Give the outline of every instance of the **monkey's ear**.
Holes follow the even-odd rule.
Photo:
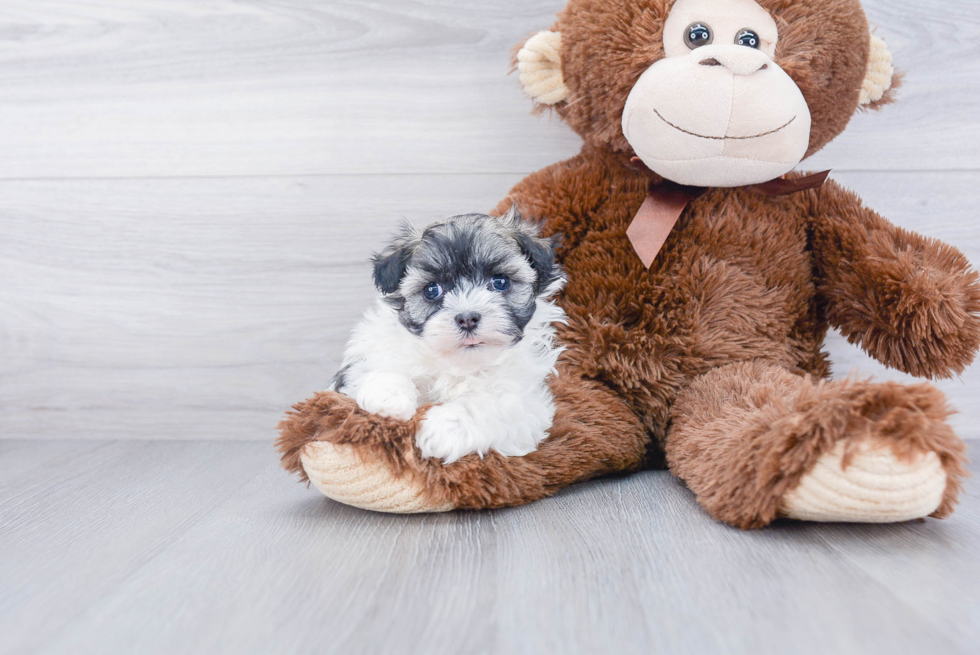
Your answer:
[[[568,99],[568,89],[564,83],[560,59],[561,39],[561,32],[542,31],[529,39],[517,53],[517,67],[524,90],[534,101],[543,105],[554,106]]]
[[[893,63],[893,58],[883,39],[872,34],[866,74],[859,97],[859,106],[876,109],[892,101],[890,91],[897,86],[897,78]]]

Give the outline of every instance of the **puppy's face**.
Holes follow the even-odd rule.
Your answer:
[[[538,296],[552,293],[562,273],[554,260],[554,245],[551,240],[539,238],[536,227],[511,213],[501,218],[473,214],[458,216],[430,226],[420,233],[409,227],[375,259],[375,282],[387,302],[395,308],[403,326],[422,339],[433,351],[444,354],[484,352],[512,345],[523,337],[523,330],[533,316]]]

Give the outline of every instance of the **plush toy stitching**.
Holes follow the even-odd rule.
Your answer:
[[[669,126],[681,132],[700,138],[712,140],[746,140],[758,138],[776,133],[787,127],[795,121],[797,117],[795,116],[786,123],[780,127],[767,132],[751,136],[730,137],[728,136],[720,137],[703,135],[689,131],[674,124],[663,117],[658,110],[654,109],[654,113]]]

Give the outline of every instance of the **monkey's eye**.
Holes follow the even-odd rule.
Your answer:
[[[711,43],[714,38],[709,26],[703,23],[694,23],[688,27],[685,41],[688,47],[693,50],[699,47],[707,45]]]
[[[746,46],[757,49],[761,44],[761,40],[755,32],[749,29],[743,29],[737,34],[735,41],[736,45]]]
[[[433,282],[426,286],[423,291],[423,295],[426,300],[435,301],[443,295],[443,288],[439,283]]]
[[[505,292],[510,289],[511,283],[508,277],[504,275],[496,275],[491,280],[491,289],[498,292]]]

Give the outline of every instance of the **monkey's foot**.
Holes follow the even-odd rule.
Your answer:
[[[711,371],[693,382],[676,402],[672,429],[666,441],[668,460],[673,472],[686,481],[703,507],[715,517],[743,529],[763,527],[779,517],[828,522],[898,522],[930,516],[941,518],[951,515],[965,474],[966,448],[950,427],[945,396],[932,385],[859,380],[821,381],[803,378],[764,361],[736,363]]]
[[[336,501],[359,508],[380,512],[408,514],[412,513],[445,512],[454,509],[452,504],[434,504],[426,498],[425,490],[421,482],[408,475],[396,476],[384,461],[366,461],[356,453],[354,446],[323,441],[313,441],[304,446],[300,457],[304,471],[313,485],[326,496]]]
[[[840,440],[831,451],[821,455],[813,469],[803,477],[799,485],[781,498],[779,514],[788,518],[811,521],[884,523],[905,521],[928,516],[936,512],[942,502],[947,482],[947,475],[937,454],[931,451],[912,455],[906,460],[899,459],[888,445],[861,443],[848,458],[845,454],[846,442]]]

